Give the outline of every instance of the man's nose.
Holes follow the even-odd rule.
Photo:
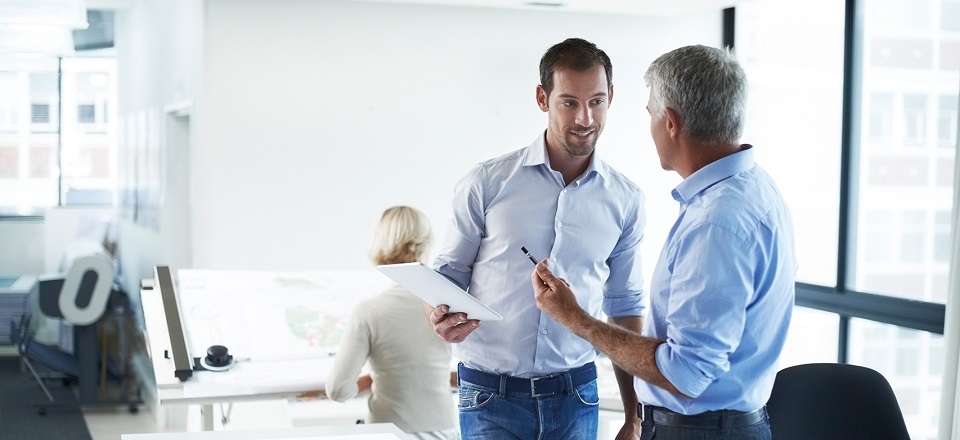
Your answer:
[[[594,117],[593,110],[588,106],[584,106],[577,114],[576,123],[584,127],[589,127],[593,125]]]

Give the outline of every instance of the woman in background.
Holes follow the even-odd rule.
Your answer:
[[[456,411],[451,390],[451,346],[438,338],[425,318],[421,299],[397,284],[378,295],[359,304],[353,311],[325,387],[326,395],[334,401],[345,401],[368,389],[373,390],[368,400],[369,415],[367,423],[389,422],[420,439],[457,439]],[[432,240],[431,226],[425,215],[410,206],[394,206],[384,212],[374,234],[370,256],[375,265],[404,263],[421,261]],[[372,374],[360,376],[360,370],[368,359]]]

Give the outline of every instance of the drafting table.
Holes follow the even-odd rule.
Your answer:
[[[356,304],[379,293],[394,283],[375,270],[332,272],[268,272],[179,270],[175,281],[166,267],[157,266],[153,285],[141,290],[147,345],[156,378],[157,395],[160,406],[200,404],[202,414],[201,425],[204,431],[213,430],[213,404],[290,398],[306,391],[323,389],[344,325]],[[234,357],[235,363],[228,371],[197,371],[195,367],[211,345],[224,345]],[[229,415],[227,410],[222,420],[227,423]]]
[[[257,430],[229,431],[187,433],[126,434],[121,436],[121,440],[274,440],[287,439],[310,440],[314,439],[331,440],[385,440],[408,439],[407,435],[394,425],[389,423],[381,423],[377,424],[368,424],[322,427],[312,427]]]

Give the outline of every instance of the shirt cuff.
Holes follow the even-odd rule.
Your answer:
[[[668,343],[663,343],[656,349],[656,364],[663,376],[678,390],[687,397],[696,398],[714,381],[704,376],[701,371],[691,366],[689,362],[678,354]]]

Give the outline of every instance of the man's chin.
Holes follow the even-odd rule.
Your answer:
[[[588,142],[569,142],[565,144],[565,149],[568,154],[575,156],[587,156],[593,153],[595,146],[595,141]]]

